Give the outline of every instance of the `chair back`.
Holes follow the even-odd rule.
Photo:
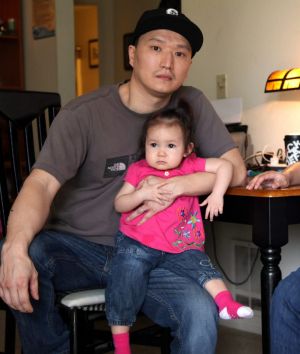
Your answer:
[[[27,91],[0,90],[0,204],[0,217],[2,224],[2,232],[5,236],[8,216],[11,206],[22,185],[24,180],[29,173],[46,138],[48,129],[61,106],[60,95],[56,93],[45,92]]]

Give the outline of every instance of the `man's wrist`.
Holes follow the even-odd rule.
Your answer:
[[[19,238],[16,234],[13,238],[11,235],[10,237],[8,233],[4,241],[2,249],[2,254],[13,250],[14,255],[15,254],[27,254],[28,252],[28,248],[30,243],[29,241],[27,242],[21,234]]]
[[[173,191],[173,195],[174,199],[175,199],[181,196],[185,195],[186,189],[185,190],[186,185],[187,181],[188,183],[187,176],[177,176],[171,178],[172,182],[174,182],[176,186]]]
[[[284,187],[289,187],[292,183],[292,178],[290,177],[292,177],[289,169],[287,170],[282,172],[282,174],[284,177],[286,182],[286,186]]]

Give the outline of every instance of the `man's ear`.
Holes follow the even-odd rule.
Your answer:
[[[192,153],[194,149],[194,143],[190,142],[187,147],[186,151],[184,155],[184,157],[186,157]]]
[[[129,63],[133,68],[134,64],[135,54],[136,47],[132,45],[129,45],[128,48],[128,53]]]

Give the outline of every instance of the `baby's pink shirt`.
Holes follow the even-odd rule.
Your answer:
[[[179,253],[189,249],[197,249],[203,251],[205,240],[204,229],[199,204],[198,197],[187,196],[183,196],[176,199],[173,204],[166,209],[156,214],[141,225],[137,225],[143,216],[143,214],[131,221],[125,220],[130,213],[123,213],[120,222],[120,230],[129,237],[132,238],[145,245],[152,248],[171,253]],[[183,160],[180,166],[175,169],[165,171],[157,170],[149,166],[145,160],[141,160],[129,166],[124,180],[137,188],[140,182],[148,176],[157,176],[163,178],[170,178],[176,176],[180,176],[205,171],[205,159],[201,158],[197,158],[194,153]]]

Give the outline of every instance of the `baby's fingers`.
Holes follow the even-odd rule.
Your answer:
[[[220,214],[222,214],[222,208],[214,207],[207,207],[206,211],[205,218],[211,220],[209,221],[213,221],[214,217],[216,217]]]
[[[205,212],[205,219],[209,219],[211,214],[211,211],[208,205]]]
[[[212,221],[213,221],[214,216],[218,216],[214,213],[216,212],[211,210],[210,213],[209,217],[210,216],[209,220]]]
[[[204,206],[208,204],[208,200],[206,198],[200,205],[200,206]]]

